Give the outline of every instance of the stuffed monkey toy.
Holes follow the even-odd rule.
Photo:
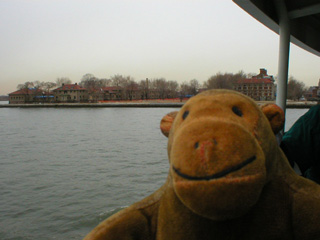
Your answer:
[[[320,239],[320,186],[297,175],[292,169],[277,143],[275,134],[283,128],[284,112],[273,103],[260,107],[248,97],[237,92],[226,90],[209,90],[195,96],[188,100],[179,111],[168,114],[162,119],[160,127],[164,135],[168,137],[169,174],[166,183],[151,195],[108,218],[87,235],[86,240],[139,240],[183,240],[268,239]]]

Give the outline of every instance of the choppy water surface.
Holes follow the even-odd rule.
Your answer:
[[[133,203],[152,193],[164,183],[168,170],[168,164],[166,148],[167,140],[160,132],[159,127],[160,120],[166,113],[178,109],[160,108],[144,108],[60,109],[43,108],[37,109],[28,109],[2,108],[0,114],[0,239],[4,240],[15,239],[81,239],[95,226],[101,221],[120,209]],[[298,117],[308,109],[287,109],[288,122],[286,126],[287,130]]]

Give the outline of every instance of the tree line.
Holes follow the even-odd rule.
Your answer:
[[[159,98],[172,98],[180,96],[193,95],[197,94],[199,88],[203,87],[203,84],[200,84],[198,80],[194,79],[184,82],[180,84],[174,80],[167,80],[164,78],[159,78],[140,80],[139,82],[135,81],[133,77],[129,76],[125,76],[118,74],[110,77],[109,79],[105,78],[98,78],[93,75],[88,73],[83,76],[78,84],[83,87],[87,89],[90,94],[98,94],[98,90],[104,87],[121,87],[125,93],[126,99],[132,99],[132,96],[137,89],[142,93],[142,99],[149,99],[150,91],[157,91]],[[38,81],[30,82],[26,82],[17,86],[17,89],[33,88],[38,89],[48,92],[56,88],[60,87],[64,84],[72,84],[72,81],[66,77],[61,78],[57,78],[55,82],[42,82]]]
[[[249,78],[257,74],[251,73],[247,74],[242,71],[235,73],[223,73],[219,72],[212,76],[202,83],[201,83],[196,79],[194,79],[180,83],[174,80],[167,80],[164,78],[159,78],[140,80],[139,82],[135,81],[133,77],[117,74],[108,78],[98,78],[89,73],[84,75],[80,80],[79,85],[87,89],[91,94],[95,94],[97,89],[105,87],[117,86],[122,88],[127,99],[131,99],[136,90],[140,90],[142,99],[149,99],[151,91],[157,91],[160,98],[172,98],[184,96],[192,96],[197,94],[200,89],[233,89],[233,84],[240,79]],[[37,88],[42,90],[48,92],[65,84],[72,84],[72,81],[67,77],[60,77],[62,78],[57,78],[55,82],[42,82],[38,81],[30,82],[26,82],[17,86],[17,89],[32,88]],[[302,97],[303,94],[307,89],[304,83],[290,76],[288,83],[288,90],[287,95],[288,99],[296,100]]]

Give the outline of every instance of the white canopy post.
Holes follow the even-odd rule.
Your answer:
[[[287,90],[288,74],[289,62],[290,40],[290,23],[287,10],[285,4],[283,0],[274,0],[275,5],[278,13],[279,21],[279,49],[278,72],[277,94],[276,103],[280,107],[285,111],[286,109]]]

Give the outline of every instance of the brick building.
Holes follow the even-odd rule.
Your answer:
[[[309,90],[304,93],[305,100],[306,99],[310,101],[318,100],[320,97],[320,80],[319,78],[318,86],[313,86],[308,89]]]
[[[275,81],[272,75],[268,75],[266,69],[262,68],[261,68],[259,74],[250,78],[242,79],[238,80],[234,85],[234,90],[238,91],[254,99],[259,101],[264,100],[275,100],[275,87],[274,83]]]
[[[102,90],[104,94],[103,100],[121,100],[123,97],[123,88],[118,86],[109,86],[107,87],[103,87]]]

